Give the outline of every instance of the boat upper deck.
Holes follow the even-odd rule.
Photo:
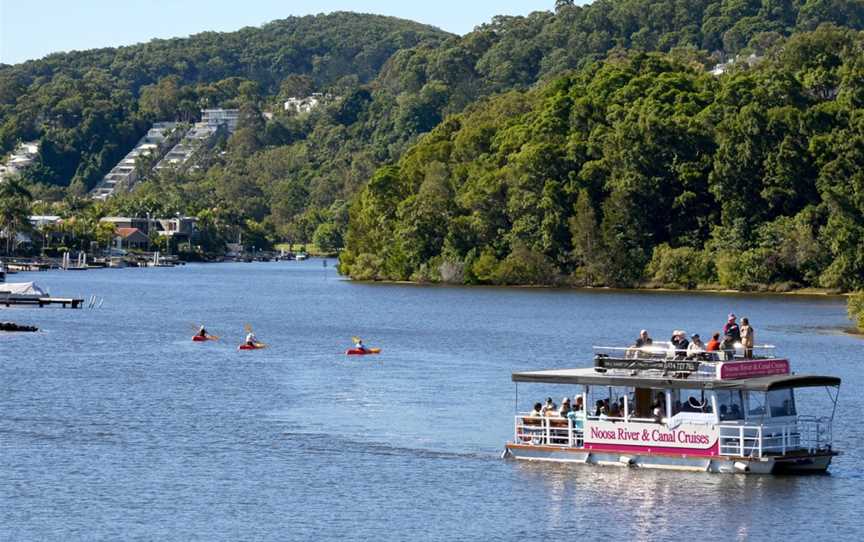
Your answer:
[[[747,389],[757,391],[798,387],[825,386],[840,386],[841,379],[829,376],[794,374],[787,359],[771,356],[736,357],[735,351],[700,352],[687,356],[684,352],[656,345],[646,348],[595,347],[594,367],[558,369],[512,373],[513,382],[527,382],[638,387],[649,388]],[[773,346],[763,346],[763,350],[773,351]]]
[[[755,391],[769,391],[777,389],[823,386],[839,386],[842,380],[836,377],[806,374],[783,374],[733,379],[674,377],[660,373],[654,374],[643,373],[633,374],[613,374],[596,372],[596,368],[574,368],[519,372],[512,374],[512,382],[523,382],[586,385],[596,385],[661,389],[667,388],[690,389],[741,389]],[[748,363],[744,361],[728,363]]]

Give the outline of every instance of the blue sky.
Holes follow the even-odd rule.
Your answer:
[[[439,0],[420,2],[408,0],[370,0],[358,1],[322,0],[32,0],[0,0],[0,63],[13,64],[54,52],[133,44],[156,38],[180,37],[206,30],[229,31],[248,26],[257,26],[269,21],[289,16],[342,11],[350,11],[390,15],[430,24],[461,35],[497,15],[524,15],[533,11],[553,9],[554,0],[497,0],[493,1]]]

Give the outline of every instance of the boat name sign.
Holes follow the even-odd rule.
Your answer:
[[[750,378],[764,376],[789,374],[790,370],[790,365],[788,360],[784,359],[770,359],[768,360],[758,360],[726,362],[718,364],[717,369],[717,376],[721,379],[735,379]]]
[[[585,437],[586,445],[593,443],[697,449],[708,449],[716,442],[717,436],[713,426],[709,426],[684,423],[673,429],[664,424],[650,423],[640,423],[612,422],[599,420],[595,422],[590,422],[586,428]]]

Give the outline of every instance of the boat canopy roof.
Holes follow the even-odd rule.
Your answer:
[[[788,374],[731,380],[674,378],[667,376],[655,376],[642,374],[635,376],[616,374],[605,374],[596,372],[594,368],[572,368],[512,373],[512,381],[517,382],[594,385],[663,389],[667,388],[740,389],[755,391],[770,391],[776,389],[827,386],[840,386],[841,378],[828,376],[796,374]]]

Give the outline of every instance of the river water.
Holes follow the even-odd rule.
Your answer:
[[[105,298],[101,309],[0,309],[0,319],[39,325],[39,334],[0,334],[0,537],[4,540],[573,540],[666,540],[861,539],[864,529],[861,434],[855,416],[862,412],[862,339],[843,333],[849,325],[842,298],[439,287],[350,283],[339,278],[332,267],[312,262],[198,265],[169,269],[135,269],[17,274],[10,281],[37,280],[57,295]],[[515,390],[509,376],[513,371],[589,364],[592,344],[625,344],[644,326],[662,340],[675,327],[706,335],[721,325],[729,311],[751,318],[759,342],[776,344],[798,371],[833,374],[844,378],[834,429],[835,447],[844,451],[826,476],[741,476],[527,463],[499,459],[504,443],[511,437]],[[381,356],[346,357],[343,352],[355,335],[384,350]],[[269,348],[252,352],[237,352],[246,323]],[[222,340],[192,344],[193,326],[201,321]]]

